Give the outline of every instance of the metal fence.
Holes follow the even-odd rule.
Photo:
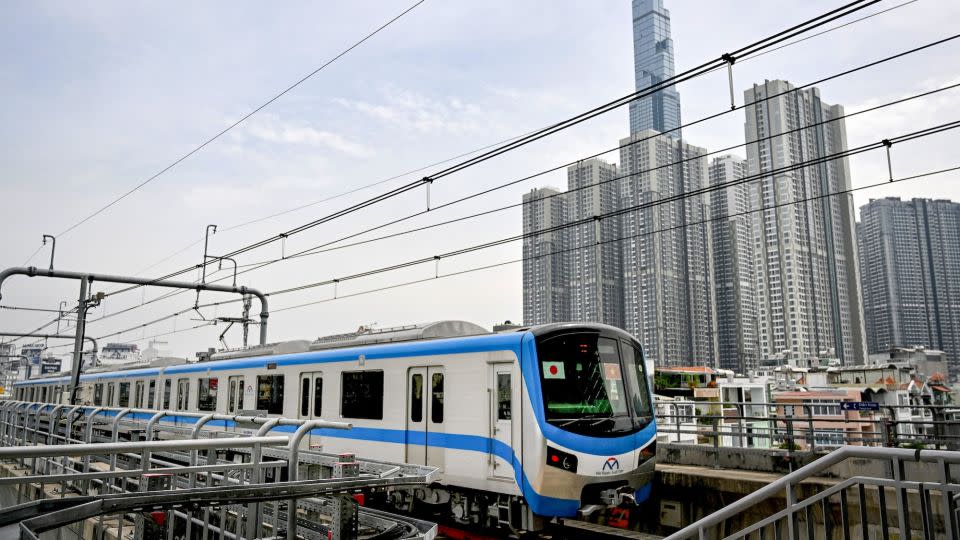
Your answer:
[[[960,485],[955,480],[955,468],[960,462],[960,452],[845,446],[777,480],[669,536],[666,540],[704,539],[708,538],[743,539],[787,538],[791,540],[833,538],[887,539],[891,538],[960,539],[958,508]],[[891,474],[885,478],[855,476],[801,499],[801,483],[849,459],[876,461],[887,465]],[[743,516],[751,509],[781,497],[780,509],[753,523],[744,523]],[[911,477],[911,469],[924,464],[934,468],[940,473],[937,480],[925,482]]]
[[[359,459],[351,455],[330,455],[303,446],[307,436],[317,428],[350,429],[349,424],[319,420],[303,420],[120,408],[69,406],[13,401],[0,402],[0,459],[13,469],[14,475],[0,479],[0,488],[15,498],[0,519],[0,539],[12,520],[20,521],[18,537],[30,538],[46,530],[58,529],[58,536],[70,532],[80,538],[124,537],[124,528],[132,527],[134,538],[246,538],[277,537],[317,539],[354,537],[359,531],[390,532],[400,538],[418,538],[436,533],[433,524],[357,507],[351,495],[354,491],[429,484],[437,474],[436,468]],[[285,425],[292,433],[271,437],[270,431]],[[73,529],[58,528],[73,523]]]
[[[943,449],[960,450],[960,410],[955,406],[929,405],[879,405],[878,410],[844,410],[843,402],[818,401],[806,403],[695,401],[657,401],[658,441],[704,445],[716,447],[765,448],[807,452],[830,450],[846,445]]]

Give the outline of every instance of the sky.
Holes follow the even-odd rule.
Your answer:
[[[63,235],[69,227],[166,167],[409,6],[413,1],[361,2],[9,2],[0,24],[0,266],[49,265],[49,245],[37,252],[43,234],[57,235],[56,269],[153,277],[200,263],[207,224],[219,226],[209,240],[209,254],[218,255],[281,233],[440,169],[434,164],[540,128],[633,91],[631,6],[629,0],[428,1],[222,137],[97,216]],[[474,272],[463,271],[519,259],[522,244],[516,243],[364,278],[270,297],[269,340],[309,339],[371,325],[385,327],[461,318],[488,327],[522,317],[521,264],[514,263]],[[764,79],[785,79],[799,86],[957,33],[960,3],[947,0],[884,0],[831,26],[890,8],[896,9],[733,66],[735,96]],[[519,207],[459,223],[281,262],[238,276],[236,283],[267,291],[326,281],[522,233]],[[841,5],[837,1],[737,0],[668,0],[678,73]],[[143,288],[111,296],[91,310],[86,333],[107,342],[136,342],[144,349],[151,339],[163,340],[165,350],[182,358],[216,346],[226,324],[208,325],[204,320],[241,315],[238,303],[162,318],[194,306],[195,292],[149,302],[169,291]],[[432,183],[430,208],[613,147],[629,132],[626,107]],[[822,100],[851,112],[959,82],[960,39],[820,85]],[[279,258],[427,209],[427,192],[418,189],[239,256],[239,265]],[[848,119],[850,148],[959,119],[960,88]],[[562,168],[487,195],[428,212],[373,234],[389,234],[519,202],[524,191],[541,186],[566,187]],[[901,177],[959,165],[955,131],[892,147],[894,176]],[[78,282],[13,276],[2,285],[0,306],[57,309],[61,301],[76,306]],[[730,108],[727,75],[720,71],[679,85],[684,123]],[[953,172],[856,193],[856,206],[884,196],[960,199],[960,174]],[[744,142],[742,110],[684,130],[685,140],[712,151]],[[886,155],[873,152],[850,159],[854,187],[886,179]],[[54,319],[54,314],[0,309],[0,330],[29,331]],[[210,280],[233,281],[227,265],[209,267]],[[233,299],[235,295],[203,292],[200,304]],[[236,326],[224,335],[228,346],[241,345]],[[95,282],[93,291],[113,292],[120,286]]]

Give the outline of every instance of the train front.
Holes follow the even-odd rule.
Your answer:
[[[644,501],[649,495],[654,472],[656,431],[649,380],[640,343],[624,331],[607,325],[563,323],[534,327],[523,339],[522,369],[538,433],[524,426],[524,495],[533,512],[543,516],[569,517],[599,509]]]

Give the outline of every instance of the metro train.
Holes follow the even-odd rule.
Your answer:
[[[353,452],[366,458],[437,466],[441,472],[438,484],[389,494],[388,504],[405,512],[424,506],[464,524],[535,531],[554,517],[567,518],[595,510],[644,500],[649,495],[655,462],[656,426],[648,375],[640,342],[620,329],[600,324],[558,323],[495,333],[463,321],[446,321],[419,326],[284,343],[213,354],[207,361],[106,371],[91,370],[81,376],[80,401],[86,405],[251,414],[352,422],[351,430],[319,429],[311,432],[310,444],[332,453]],[[59,376],[25,380],[15,385],[15,398],[25,401],[60,402],[69,378]]]

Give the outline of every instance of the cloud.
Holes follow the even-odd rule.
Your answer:
[[[344,98],[334,98],[333,102],[349,110],[358,112],[380,121],[391,124],[403,130],[411,130],[421,132],[437,132],[460,135],[468,133],[483,133],[490,127],[484,120],[483,108],[457,97],[434,98],[417,92],[401,89],[395,86],[389,86],[382,89],[383,103]]]
[[[266,114],[253,119],[244,127],[242,136],[246,136],[269,143],[312,146],[332,149],[354,157],[370,157],[374,151],[361,143],[351,141],[339,134],[314,128],[307,125],[299,125],[283,121],[276,115]]]

